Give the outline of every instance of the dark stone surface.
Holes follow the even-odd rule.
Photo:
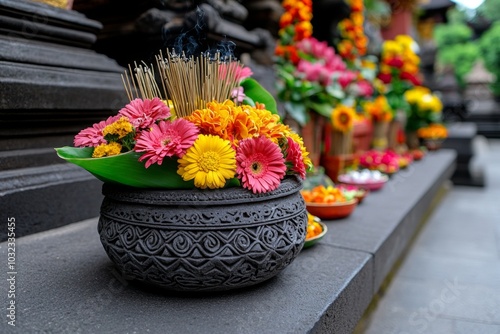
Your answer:
[[[24,39],[45,41],[52,42],[59,44],[74,45],[84,47],[89,47],[97,40],[95,35],[103,26],[97,21],[88,19],[80,13],[51,6],[42,3],[30,1],[22,1],[0,0],[0,33],[11,36],[18,36]]]
[[[4,323],[1,328],[2,333],[175,333],[351,333],[378,289],[380,283],[408,243],[417,225],[426,212],[438,189],[450,176],[454,166],[455,151],[443,150],[430,154],[404,173],[397,174],[403,179],[393,177],[380,192],[370,194],[348,219],[327,222],[330,231],[315,246],[301,251],[298,257],[281,273],[262,284],[229,292],[209,293],[171,293],[125,281],[115,269],[102,248],[97,231],[97,218],[17,239],[17,291],[16,300],[18,321],[15,330]],[[0,246],[0,256],[6,259],[7,245],[3,242]],[[8,281],[2,280],[0,289],[6,290]],[[16,218],[19,225],[23,222]]]
[[[456,153],[452,150],[441,150],[434,152],[430,152],[426,157],[394,175],[380,191],[371,192],[349,217],[341,220],[326,221],[329,231],[321,242],[339,247],[367,252],[374,255],[374,289],[378,290],[381,283],[408,244],[431,201],[435,196],[439,188],[452,174],[455,167]]]
[[[39,167],[17,169],[0,172],[0,210],[3,221],[7,221],[7,217],[15,217],[17,221],[16,234],[19,237],[66,225],[81,220],[98,215],[102,197],[100,193],[102,183],[87,172],[76,166],[68,164],[58,164]],[[0,240],[6,240],[7,230],[3,228],[0,232]]]
[[[113,114],[127,102],[126,96],[120,76],[124,69],[113,60],[92,50],[92,45],[96,40],[96,34],[103,26],[97,21],[88,19],[80,13],[30,1],[14,1],[0,0],[0,111],[0,202],[2,215],[12,215],[19,218],[19,235],[25,235],[57,227],[97,215],[101,199],[100,182],[84,171],[62,164],[62,160],[57,157],[53,148],[72,144],[73,137],[82,129]],[[0,235],[5,238],[5,229]]]
[[[448,136],[445,140],[442,145],[443,148],[452,149],[457,152],[457,167],[451,179],[455,185],[475,186],[484,187],[486,182],[483,171],[483,166],[479,166],[475,171],[472,171],[471,164],[476,152],[474,152],[473,142],[477,135],[478,125],[472,122],[462,122],[460,123],[454,123],[447,126],[448,130]]]
[[[17,240],[18,293],[16,297],[18,321],[14,330],[4,322],[0,326],[3,333],[165,333],[173,334],[202,333],[349,333],[372,297],[372,262],[370,254],[323,245],[301,252],[294,262],[274,278],[257,286],[224,293],[208,294],[166,293],[125,282],[112,266],[100,243],[96,228],[96,220],[91,220]],[[6,258],[5,243],[0,245],[2,257]],[[2,280],[1,287],[5,291],[6,280]]]

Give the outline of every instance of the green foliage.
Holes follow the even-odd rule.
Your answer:
[[[437,46],[437,63],[444,67],[451,66],[459,84],[462,88],[466,87],[465,78],[470,71],[480,55],[477,43],[471,41],[473,34],[473,30],[463,23],[465,18],[460,15],[461,12],[457,11],[454,15],[450,15],[452,19],[449,24],[441,24],[435,27],[434,36]]]
[[[472,37],[473,33],[472,29],[466,25],[462,23],[456,23],[452,24],[441,24],[436,26],[434,30],[434,38],[436,42],[438,49],[440,49],[454,45],[466,43],[470,41]]]
[[[479,47],[476,42],[467,42],[469,43],[458,44],[449,46],[438,51],[437,58],[438,63],[444,65],[451,65],[453,68],[458,82],[461,87],[464,88],[466,84],[465,79],[466,75],[470,72],[480,55]]]
[[[500,20],[500,0],[485,0],[477,9],[477,14],[482,16],[491,21],[496,21]]]
[[[276,100],[274,98],[259,82],[252,78],[245,78],[240,84],[244,89],[245,94],[247,98],[244,102],[250,105],[255,106],[255,102],[261,103],[265,105],[266,109],[270,111],[275,114],[279,113],[278,112]]]
[[[498,78],[500,78],[500,22],[497,22],[487,31],[481,36],[479,43],[480,47],[480,51],[486,68]],[[500,95],[500,82],[497,81],[492,85],[492,89],[495,95]]]
[[[141,188],[189,189],[194,189],[194,181],[184,181],[181,176],[177,174],[178,163],[176,158],[168,158],[164,159],[162,165],[152,164],[147,170],[144,166],[144,163],[137,161],[142,154],[132,151],[114,156],[99,158],[92,158],[93,147],[80,148],[70,147],[55,148],[59,157],[69,162],[77,165],[85,169],[101,181]],[[238,179],[234,178],[225,183],[227,187],[240,185]]]

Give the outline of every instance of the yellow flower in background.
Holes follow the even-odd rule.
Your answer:
[[[204,189],[208,188],[213,189],[224,187],[226,180],[233,178],[236,172],[236,152],[231,146],[230,142],[219,137],[210,135],[200,135],[193,145],[187,150],[185,155],[178,160],[179,166],[177,172],[185,181],[194,180],[194,185],[198,188]]]
[[[394,39],[397,43],[401,44],[404,48],[409,48],[411,49],[414,42],[413,38],[411,36],[407,35],[397,35]]]
[[[372,70],[375,70],[377,66],[377,64],[373,61],[366,59],[361,59],[361,66],[364,68]]]
[[[426,94],[422,96],[422,98],[418,101],[418,105],[421,110],[429,110],[433,112],[441,112],[442,110],[442,104],[440,100],[436,95],[432,94]]]
[[[382,52],[384,56],[388,58],[400,55],[403,53],[403,49],[401,45],[395,41],[391,40],[385,40],[382,47]]]
[[[99,146],[95,147],[92,155],[92,158],[98,158],[117,155],[121,153],[122,147],[122,145],[116,142],[110,142],[112,143],[97,145]]]
[[[351,14],[351,19],[354,24],[354,25],[361,26],[363,25],[364,21],[364,17],[363,13],[359,12],[354,12],[352,13]]]
[[[413,88],[408,90],[404,93],[404,96],[407,102],[411,104],[418,104],[418,103],[422,98],[425,94],[430,94],[430,90],[428,88],[421,86],[417,86]]]
[[[345,133],[351,130],[353,126],[356,115],[354,108],[343,105],[340,105],[332,110],[332,114],[331,119],[333,127],[338,130]]]
[[[373,85],[375,89],[378,93],[382,95],[386,93],[388,91],[388,87],[387,86],[383,81],[378,78],[375,78],[373,82]]]

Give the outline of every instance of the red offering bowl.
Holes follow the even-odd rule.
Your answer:
[[[354,210],[358,203],[358,200],[355,198],[349,201],[330,203],[318,203],[306,202],[306,207],[308,212],[313,215],[325,220],[334,219],[339,219],[344,218],[350,215]]]

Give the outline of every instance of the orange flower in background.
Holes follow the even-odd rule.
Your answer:
[[[284,28],[293,23],[293,17],[291,13],[289,12],[284,12],[280,18],[279,24],[280,28]]]
[[[295,25],[295,33],[294,40],[299,41],[303,39],[308,38],[312,36],[312,31],[313,27],[311,23],[307,21],[303,21]]]
[[[351,0],[347,3],[350,5],[351,11],[349,18],[344,19],[338,24],[338,28],[343,39],[338,46],[339,53],[347,60],[353,60],[359,57],[366,55],[368,42],[368,39],[365,34],[363,25],[364,21],[364,13],[363,15],[364,6],[362,0]],[[352,47],[345,45],[340,45],[346,42],[345,41],[351,42]]]
[[[279,43],[276,47],[275,52],[276,55],[285,58],[289,59],[293,64],[297,64],[300,60],[297,49],[293,46],[291,45],[287,46],[279,45]]]
[[[309,190],[302,190],[301,193],[306,203],[330,203],[343,202],[347,201],[345,196],[341,189],[331,186],[319,185]]]
[[[379,122],[390,122],[393,117],[393,112],[385,96],[381,95],[376,98],[372,102],[368,101],[363,104],[363,109],[374,121]]]
[[[332,114],[331,118],[332,124],[335,129],[345,133],[351,130],[354,124],[354,121],[356,117],[356,113],[354,108],[343,105],[340,105],[332,110]]]
[[[361,12],[365,9],[364,8],[363,0],[351,0],[348,2],[350,6],[352,12]]]
[[[444,125],[436,123],[433,123],[429,125],[429,126],[418,129],[417,133],[420,138],[427,139],[442,139],[447,138],[448,133],[447,129]]]
[[[353,52],[354,48],[354,47],[353,43],[349,40],[342,40],[337,46],[339,54],[345,59],[354,59],[355,56]]]

